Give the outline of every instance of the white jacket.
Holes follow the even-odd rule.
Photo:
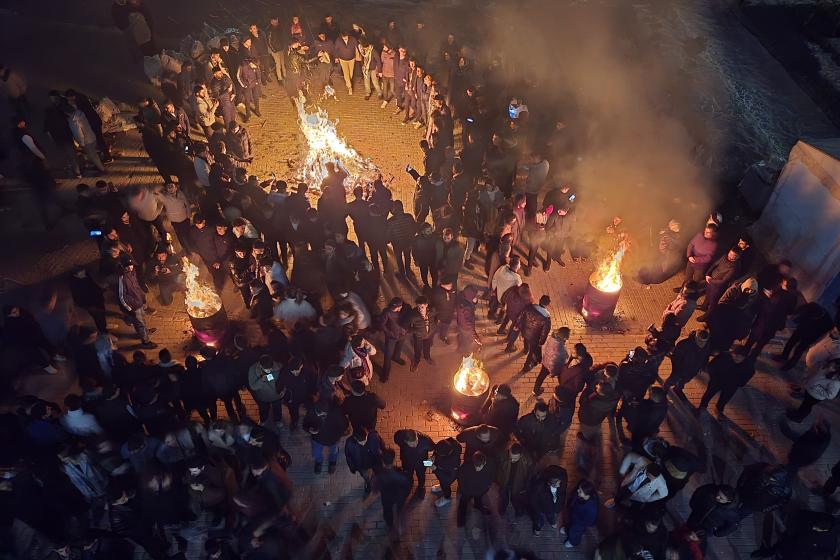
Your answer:
[[[101,434],[104,431],[94,416],[80,409],[78,410],[69,410],[60,418],[60,422],[65,431],[73,435],[80,437],[84,437]]]
[[[829,334],[827,334],[810,348],[807,353],[805,358],[807,369],[815,370],[820,369],[824,364],[833,359],[840,358],[840,339],[833,339]]]
[[[647,503],[656,501],[664,498],[668,496],[668,490],[666,482],[663,476],[659,475],[648,484],[643,484],[647,477],[646,468],[652,461],[634,452],[630,452],[625,456],[619,469],[619,473],[625,475],[620,487],[626,487],[631,491],[630,500],[642,503]]]
[[[491,283],[491,289],[495,291],[497,299],[501,301],[502,297],[506,291],[512,287],[522,285],[522,278],[518,273],[511,270],[510,266],[506,265],[498,269],[493,276]]]
[[[829,379],[826,375],[827,367],[821,368],[805,382],[805,391],[814,398],[820,401],[834,399],[840,392],[840,379]]]

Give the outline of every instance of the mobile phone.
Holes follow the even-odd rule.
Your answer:
[[[576,196],[577,195],[573,194],[569,197],[569,201],[574,201],[576,198]]]
[[[475,122],[474,118],[470,117],[468,117],[465,119],[467,123],[472,124]]]
[[[269,381],[273,381],[274,379],[274,375],[270,373],[266,375],[266,379]]]
[[[425,459],[427,460],[423,460],[423,463],[424,467],[430,467],[433,465],[433,461],[430,459]]]
[[[102,231],[100,230],[92,230],[89,232],[89,236],[92,237],[98,237],[102,236]]]

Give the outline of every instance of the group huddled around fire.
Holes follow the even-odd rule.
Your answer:
[[[425,498],[427,473],[435,476],[433,507],[444,512],[457,490],[457,527],[465,527],[470,511],[531,520],[533,535],[554,534],[571,550],[599,527],[595,558],[702,559],[712,541],[732,535],[749,517],[788,514],[793,521],[760,544],[755,556],[788,559],[829,557],[836,547],[833,495],[840,480],[840,463],[821,484],[827,507],[808,509],[791,501],[799,469],[816,462],[830,444],[830,426],[820,418],[796,438],[786,461],[748,464],[732,485],[710,477],[706,449],[672,444],[659,434],[670,409],[688,406],[700,417],[715,397],[718,420],[735,394],[751,380],[764,347],[793,319],[795,327],[781,354],[770,357],[787,371],[806,358],[786,421],[796,426],[840,391],[840,334],[836,310],[801,301],[789,262],[759,264],[750,237],[719,214],[672,218],[649,248],[632,235],[619,215],[602,224],[587,207],[587,188],[563,180],[563,167],[574,140],[564,120],[530,111],[523,98],[508,95],[496,57],[480,68],[451,33],[437,46],[422,22],[404,32],[394,21],[376,35],[326,16],[311,38],[298,18],[227,35],[201,59],[184,60],[161,108],[155,98],[141,101],[135,121],[163,185],[119,189],[104,179],[78,185],[78,215],[99,242],[100,262],[76,271],[66,280],[76,308],[90,313],[59,341],[25,305],[6,306],[3,329],[4,391],[14,393],[20,375],[39,368],[51,374],[74,363],[79,388],[57,403],[19,394],[16,411],[0,415],[0,509],[5,513],[1,543],[17,543],[13,520],[27,525],[52,558],[175,558],[250,559],[324,557],[327,545],[294,507],[290,463],[311,461],[315,476],[331,475],[345,466],[362,477],[363,495],[378,494],[391,540],[390,557],[402,557],[399,541],[409,503]],[[547,274],[555,262],[563,271],[580,270],[590,280],[579,309],[588,321],[608,329],[623,285],[658,285],[684,272],[684,282],[645,339],[619,362],[602,362],[552,316],[550,296],[536,293],[527,281],[539,264]],[[393,108],[421,130],[422,169],[406,168],[416,185],[411,206],[396,198],[374,164],[343,142],[319,101],[343,102],[331,84],[343,83],[350,96],[362,86],[374,112]],[[377,415],[388,405],[376,392],[400,365],[398,384],[420,369],[437,367],[433,354],[453,343],[463,360],[451,378],[454,399],[480,399],[472,410],[467,400],[453,401],[451,416],[464,426],[456,436],[435,441],[415,425],[380,435]],[[296,106],[309,153],[296,183],[248,174],[254,152],[244,121],[260,114],[259,99],[280,92],[267,84],[276,79]],[[205,345],[180,364],[154,342],[150,303],[169,309],[181,291],[196,337]],[[102,125],[79,99],[53,92],[46,130],[57,145],[84,119],[88,162],[107,173],[97,147]],[[500,341],[509,355],[521,348],[524,374],[537,368],[533,408],[522,412],[509,384],[491,384],[479,351]],[[51,175],[23,115],[15,124],[26,179],[40,187],[47,221]],[[206,329],[203,322],[223,314],[222,295],[233,290],[263,334],[259,343],[233,328]],[[147,57],[157,49],[142,0],[114,3],[116,25],[150,32],[137,46]],[[616,491],[598,480],[603,438],[614,432],[623,452]],[[140,344],[130,357],[118,350],[109,317],[115,309],[135,330]],[[282,446],[288,433],[301,427],[311,438],[311,457],[292,457]],[[419,294],[410,302],[394,296],[380,309],[380,286],[391,277]],[[564,437],[577,415],[577,473],[566,472]],[[536,558],[535,554],[492,535],[497,558]],[[667,505],[693,481],[688,517],[672,516]],[[703,371],[709,378],[700,403],[690,403],[683,389]],[[615,507],[619,522],[606,534],[598,520]],[[245,392],[256,402],[258,417],[247,415]],[[668,359],[672,373],[663,381],[659,367]],[[358,542],[351,539],[343,557],[352,558]],[[683,238],[693,219],[700,232]],[[482,336],[484,315],[494,327]]]

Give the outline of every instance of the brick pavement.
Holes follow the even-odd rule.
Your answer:
[[[777,421],[789,401],[786,382],[792,375],[780,373],[762,358],[760,370],[746,389],[739,392],[729,406],[729,419],[721,422],[705,414],[697,420],[682,402],[674,402],[662,435],[709,458],[710,471],[698,477],[670,504],[673,516],[685,516],[687,500],[695,486],[712,480],[735,482],[740,464],[761,459],[783,459],[789,443]],[[410,504],[406,511],[404,532],[400,547],[417,558],[434,558],[441,549],[451,558],[480,558],[492,539],[535,550],[541,558],[589,558],[601,534],[607,534],[615,522],[612,514],[603,509],[597,533],[591,530],[578,550],[564,551],[561,540],[545,531],[540,538],[532,537],[528,520],[471,514],[466,530],[455,529],[454,504],[437,511],[429,494],[423,502]],[[568,325],[572,330],[572,341],[586,344],[596,361],[620,360],[627,351],[642,341],[647,324],[657,323],[661,310],[672,297],[676,279],[646,291],[631,281],[627,281],[618,304],[616,329],[591,329],[582,322],[577,308],[592,265],[570,263],[566,269],[556,267],[547,275],[537,268],[527,280],[535,294],[550,294],[553,326]],[[329,526],[337,533],[328,546],[335,552],[345,546],[353,523],[362,527],[363,539],[354,545],[356,558],[380,557],[388,541],[377,497],[363,498],[361,478],[348,472],[343,462],[335,475],[313,475],[307,436],[281,428],[281,439],[295,459],[289,472],[296,485],[295,504],[305,516],[321,521],[322,535]],[[380,416],[379,431],[388,442],[396,429],[409,426],[424,431],[436,440],[458,432],[448,417],[452,378],[460,359],[453,348],[436,342],[433,353],[437,366],[422,365],[414,374],[396,365],[387,385],[374,381],[373,387],[389,404]],[[380,110],[377,103],[339,93],[340,101],[324,104],[332,117],[339,117],[339,130],[361,154],[371,158],[382,170],[395,176],[394,193],[399,199],[410,202],[413,186],[402,170],[406,162],[420,163],[418,130],[401,126],[389,110]],[[262,175],[274,170],[279,176],[291,178],[299,154],[294,109],[276,87],[269,87],[263,119],[254,119],[246,125],[253,135],[256,157],[253,171]],[[477,328],[485,343],[481,355],[493,383],[510,383],[524,413],[534,405],[530,393],[537,371],[521,374],[522,354],[505,355],[494,334],[495,326],[483,319]],[[616,485],[615,471],[622,452],[611,435],[605,434],[598,463],[586,474],[575,468],[577,424],[575,420],[563,439],[563,463],[570,475],[570,487],[585,474],[596,480],[602,500],[611,495]],[[196,350],[180,294],[170,307],[159,307],[149,324],[158,329],[152,338],[180,359]],[[20,281],[27,283],[65,272],[73,265],[94,258],[86,239],[49,254],[36,256],[34,267],[15,267]],[[121,186],[154,180],[151,168],[142,161],[136,134],[128,134],[121,141],[125,158],[110,169]],[[761,528],[758,520],[747,522],[737,534],[711,543],[710,558],[745,558],[755,547]],[[797,500],[807,503],[809,494],[803,489],[820,484],[839,453],[834,446],[818,464],[803,470]],[[222,296],[230,317],[257,343],[261,334],[247,320],[240,298],[228,287]],[[384,277],[382,302],[395,294],[412,301],[417,289],[388,276]],[[123,350],[131,352],[137,343],[128,327],[119,323],[116,332]],[[703,375],[685,388],[690,400],[696,404],[706,385]],[[816,413],[838,424],[835,405],[821,405]],[[464,271],[461,282],[485,283],[476,273]],[[250,414],[256,418],[255,405],[243,390]],[[55,392],[67,391],[67,383],[56,383]],[[664,379],[669,373],[669,362],[660,369]],[[478,316],[486,317],[486,308],[482,303]],[[777,340],[769,348],[776,351]]]

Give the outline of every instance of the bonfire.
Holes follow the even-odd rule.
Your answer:
[[[221,309],[222,303],[220,298],[213,288],[199,279],[199,268],[191,262],[185,257],[183,257],[183,267],[186,279],[186,288],[185,301],[188,314],[192,317],[198,319],[211,317]]]
[[[481,395],[487,391],[489,387],[489,377],[484,368],[483,363],[471,354],[463,358],[460,366],[454,377],[454,388],[461,394],[467,396],[477,396]]]

